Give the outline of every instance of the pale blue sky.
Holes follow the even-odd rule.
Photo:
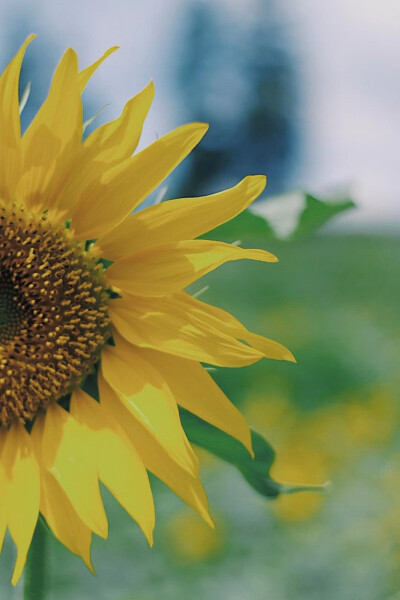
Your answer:
[[[398,141],[400,133],[400,2],[396,0],[336,0],[332,2],[317,0],[282,0],[279,4],[286,18],[288,32],[298,50],[300,70],[303,86],[302,131],[305,149],[299,162],[295,183],[317,193],[323,193],[337,186],[350,185],[361,209],[343,218],[345,223],[400,222],[400,173]],[[163,74],[169,66],[170,54],[174,47],[173,33],[184,8],[192,0],[159,0],[133,1],[69,0],[65,2],[50,0],[3,0],[0,9],[1,27],[6,30],[16,12],[24,11],[26,32],[41,29],[41,35],[48,35],[60,54],[69,45],[78,51],[82,67],[96,58],[108,47],[117,44],[122,48],[110,58],[97,74],[91,85],[99,100],[99,105],[110,103],[105,114],[110,118],[116,115],[125,101],[152,78],[156,85],[156,99],[144,132],[143,143],[147,143],[181,123],[168,80]],[[253,0],[213,0],[241,19],[251,17]],[[54,64],[59,61],[59,56],[50,57]]]

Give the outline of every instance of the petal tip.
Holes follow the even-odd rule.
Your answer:
[[[289,351],[288,352],[288,358],[287,356],[286,360],[295,364],[297,364],[297,361],[293,354]]]
[[[262,192],[265,188],[267,184],[267,176],[263,174],[258,174],[260,175],[250,175],[244,178],[254,187],[254,188],[260,195]]]
[[[37,34],[33,33],[31,34],[27,37],[27,38],[25,42],[25,45],[27,45],[33,41],[37,36]]]
[[[286,347],[282,346],[282,351],[283,349],[281,361],[282,360],[283,360],[297,364],[297,360],[296,359],[290,350],[289,351]]]
[[[249,440],[246,440],[246,444],[243,440],[242,443],[246,449],[249,453],[252,459],[256,458],[255,457],[255,454],[252,445],[252,443],[250,431],[249,429]]]
[[[23,555],[22,555],[18,553],[17,558],[12,576],[11,580],[11,584],[15,587],[18,583],[23,573],[27,558],[27,552],[24,552]]]
[[[201,515],[204,520],[211,529],[215,530],[216,528],[215,524],[209,512],[203,511]]]
[[[84,563],[90,571],[93,574],[91,575],[97,576],[97,574],[93,566],[92,561],[90,555],[86,557],[82,557],[82,559]]]
[[[152,548],[154,544],[154,543],[153,528],[152,530],[146,533],[145,531],[144,534],[148,543],[150,549],[151,548]]]
[[[104,521],[98,523],[98,529],[95,533],[100,537],[103,539],[107,539],[109,531],[108,530],[108,521],[106,516]]]
[[[192,128],[194,134],[197,138],[201,139],[209,129],[209,125],[208,123],[200,122],[193,122],[188,124],[187,125],[188,128]]]
[[[267,176],[265,175],[257,175],[256,177],[255,175],[257,182],[257,187],[258,195],[259,195],[263,192],[266,187],[267,183]]]

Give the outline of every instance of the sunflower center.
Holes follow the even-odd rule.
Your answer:
[[[99,358],[100,350],[109,335],[109,322],[107,307],[109,296],[102,274],[103,267],[89,256],[83,243],[71,241],[65,228],[52,226],[45,216],[34,216],[19,207],[0,207],[0,423],[6,425],[16,419],[31,420],[40,409],[46,407],[50,401],[59,399],[72,391],[90,371]]]
[[[19,331],[19,325],[23,317],[24,304],[20,294],[13,284],[11,273],[6,269],[0,267],[0,344],[6,343],[17,335]]]

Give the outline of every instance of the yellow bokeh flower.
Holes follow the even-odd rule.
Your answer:
[[[92,533],[107,537],[107,520],[99,490],[100,480],[140,526],[151,545],[154,522],[154,507],[147,471],[151,471],[211,524],[206,497],[198,475],[198,462],[180,424],[178,404],[234,437],[251,450],[250,432],[245,420],[202,367],[201,362],[228,367],[246,366],[263,358],[294,360],[284,346],[251,332],[229,314],[190,296],[183,288],[227,261],[248,259],[272,262],[278,260],[268,252],[195,238],[242,212],[265,188],[265,176],[247,177],[230,190],[202,198],[173,200],[136,212],[132,212],[192,150],[208,129],[204,123],[192,123],[176,129],[133,156],[154,94],[152,83],[128,102],[119,118],[98,128],[82,142],[82,111],[81,94],[89,78],[112,49],[91,66],[79,72],[76,52],[67,49],[55,73],[49,94],[26,133],[21,137],[18,98],[19,75],[24,52],[32,37],[27,40],[0,78],[0,384],[0,542],[8,529],[19,551],[12,580],[15,585],[21,575],[39,514],[43,516],[56,537],[91,568],[90,547]],[[99,402],[82,389],[88,374],[98,378]]]
[[[171,518],[164,529],[164,543],[168,548],[168,557],[179,564],[197,564],[211,560],[215,560],[218,555],[223,551],[225,543],[225,534],[223,521],[216,519],[217,525],[214,529],[209,527],[195,514],[184,511],[180,511]]]

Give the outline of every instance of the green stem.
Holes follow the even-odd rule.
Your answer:
[[[24,600],[44,600],[46,593],[46,580],[47,572],[46,565],[47,535],[46,526],[42,519],[43,518],[39,518],[34,534],[28,555],[24,573],[24,581],[23,596]]]
[[[332,484],[328,481],[322,484],[307,484],[285,483],[282,482],[278,484],[280,493],[287,494],[292,494],[302,492],[324,492],[329,490]]]

